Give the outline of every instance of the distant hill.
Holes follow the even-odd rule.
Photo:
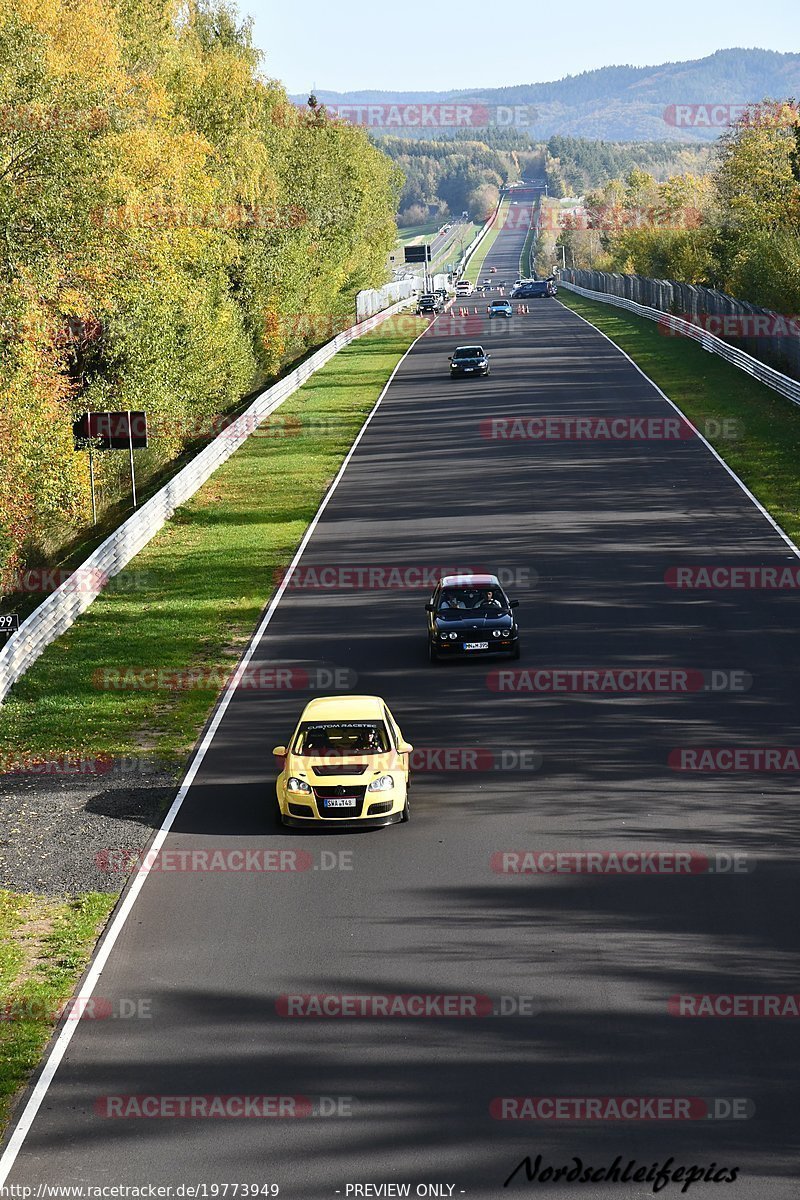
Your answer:
[[[765,99],[800,99],[800,53],[781,53],[767,50],[737,48],[721,50],[702,59],[644,67],[611,66],[550,82],[522,84],[508,87],[437,92],[411,92],[361,91],[341,93],[316,90],[317,99],[332,107],[342,105],[439,104],[458,100],[493,106],[529,106],[527,131],[534,140],[544,140],[554,134],[614,141],[709,141],[725,131],[721,125],[674,124],[675,116],[668,106],[705,106],[754,104]],[[392,129],[403,137],[414,136],[414,129]],[[306,96],[294,96],[302,104]]]

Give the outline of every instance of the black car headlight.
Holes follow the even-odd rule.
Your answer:
[[[503,631],[499,629],[495,629],[493,632],[493,636],[497,638],[503,636],[504,631]]]

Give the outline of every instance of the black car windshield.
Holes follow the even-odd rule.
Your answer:
[[[456,349],[453,358],[455,359],[476,358],[483,357],[483,349],[480,347],[474,346],[476,347],[464,347]]]
[[[341,722],[302,722],[294,741],[293,753],[300,755],[334,757],[383,753],[391,749],[384,721],[345,721]]]
[[[458,619],[466,615],[489,615],[508,612],[508,604],[504,595],[497,589],[464,587],[443,590],[439,599],[438,614],[448,619]]]

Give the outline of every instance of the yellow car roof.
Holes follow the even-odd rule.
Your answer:
[[[384,702],[379,696],[338,696],[318,697],[311,701],[304,710],[300,720],[329,720],[333,721],[382,719]]]

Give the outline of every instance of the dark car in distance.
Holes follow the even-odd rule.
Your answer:
[[[464,574],[443,577],[436,586],[431,601],[426,605],[429,661],[434,664],[445,658],[505,654],[516,660],[520,655],[519,629],[512,612],[519,602],[508,598],[494,574]]]
[[[436,293],[429,293],[421,296],[418,301],[417,310],[418,315],[437,315],[443,310],[444,304],[441,296]]]
[[[543,280],[526,280],[514,289],[511,295],[512,299],[545,298],[555,296],[557,292],[556,280],[551,277]]]
[[[488,376],[490,372],[489,356],[481,346],[462,346],[456,348],[452,356],[449,356],[450,366],[450,377],[462,376],[467,374]]]
[[[520,299],[543,298],[548,295],[548,288],[547,281],[543,280],[528,281],[515,288],[512,292],[512,299]]]

